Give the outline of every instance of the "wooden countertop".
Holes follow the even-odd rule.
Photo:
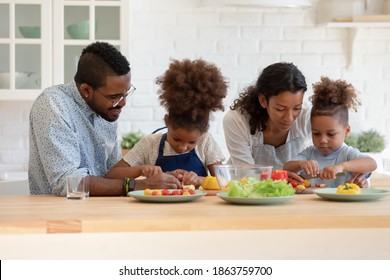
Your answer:
[[[228,204],[219,198],[214,196],[203,197],[193,202],[179,203],[144,203],[129,197],[91,197],[84,200],[68,200],[62,197],[48,196],[0,196],[0,234],[29,233],[83,233],[134,232],[147,231],[151,232],[178,231],[248,230],[309,229],[326,229],[381,228],[390,229],[390,195],[379,200],[364,202],[344,202],[328,201],[320,198],[314,194],[298,195],[292,200],[282,204],[262,206],[248,206]]]

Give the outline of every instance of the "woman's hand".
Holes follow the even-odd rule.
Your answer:
[[[303,184],[304,180],[304,179],[295,173],[293,172],[288,172],[288,174],[289,180],[288,178],[289,183],[291,183],[294,187],[294,185]]]
[[[354,183],[358,185],[359,185],[360,188],[367,188],[369,187],[369,183],[366,177],[365,178],[365,174],[359,173],[354,173],[349,181],[350,183]]]

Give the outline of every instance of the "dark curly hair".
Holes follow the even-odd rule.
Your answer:
[[[210,113],[219,109],[223,111],[224,107],[222,101],[227,93],[227,82],[217,67],[213,64],[201,59],[192,60],[188,59],[180,60],[172,60],[167,71],[156,79],[156,84],[160,86],[158,92],[161,105],[165,107],[168,113],[168,119],[170,124],[175,128],[184,127],[190,130],[197,129],[203,133],[208,130]]]
[[[280,62],[280,63],[271,64],[262,71],[255,84],[248,87],[241,93],[238,98],[234,100],[233,105],[229,108],[232,110],[238,110],[243,114],[249,114],[249,123],[252,136],[257,131],[266,130],[266,124],[269,118],[267,110],[260,105],[258,97],[262,94],[268,103],[270,98],[283,92],[288,91],[295,93],[302,92],[306,92],[307,88],[305,77],[295,65],[291,63]]]
[[[77,84],[86,83],[94,89],[105,86],[107,76],[111,75],[120,76],[128,74],[130,71],[129,61],[113,46],[105,42],[94,42],[83,49],[78,64],[76,73],[74,79]]]
[[[361,104],[357,97],[356,91],[352,84],[348,83],[343,80],[332,80],[328,77],[322,76],[320,82],[313,84],[313,95],[309,98],[313,105],[311,112],[311,117],[320,116],[334,116],[338,118],[342,124],[347,125],[349,124],[349,117],[348,110],[353,109],[356,113],[357,107]]]

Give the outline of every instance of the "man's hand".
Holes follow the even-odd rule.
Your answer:
[[[138,188],[138,184],[136,189],[143,189],[147,188],[160,189],[174,189],[181,188],[181,184],[179,180],[174,176],[166,173],[160,173],[155,175],[154,175],[147,178],[143,180],[135,180],[137,181],[135,182],[140,181],[140,188]]]

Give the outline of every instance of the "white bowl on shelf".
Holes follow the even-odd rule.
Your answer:
[[[32,72],[16,72],[15,75],[15,87],[18,88],[22,88],[26,83],[29,78],[32,74]],[[0,72],[0,89],[9,89],[10,87],[10,73],[8,72]]]

